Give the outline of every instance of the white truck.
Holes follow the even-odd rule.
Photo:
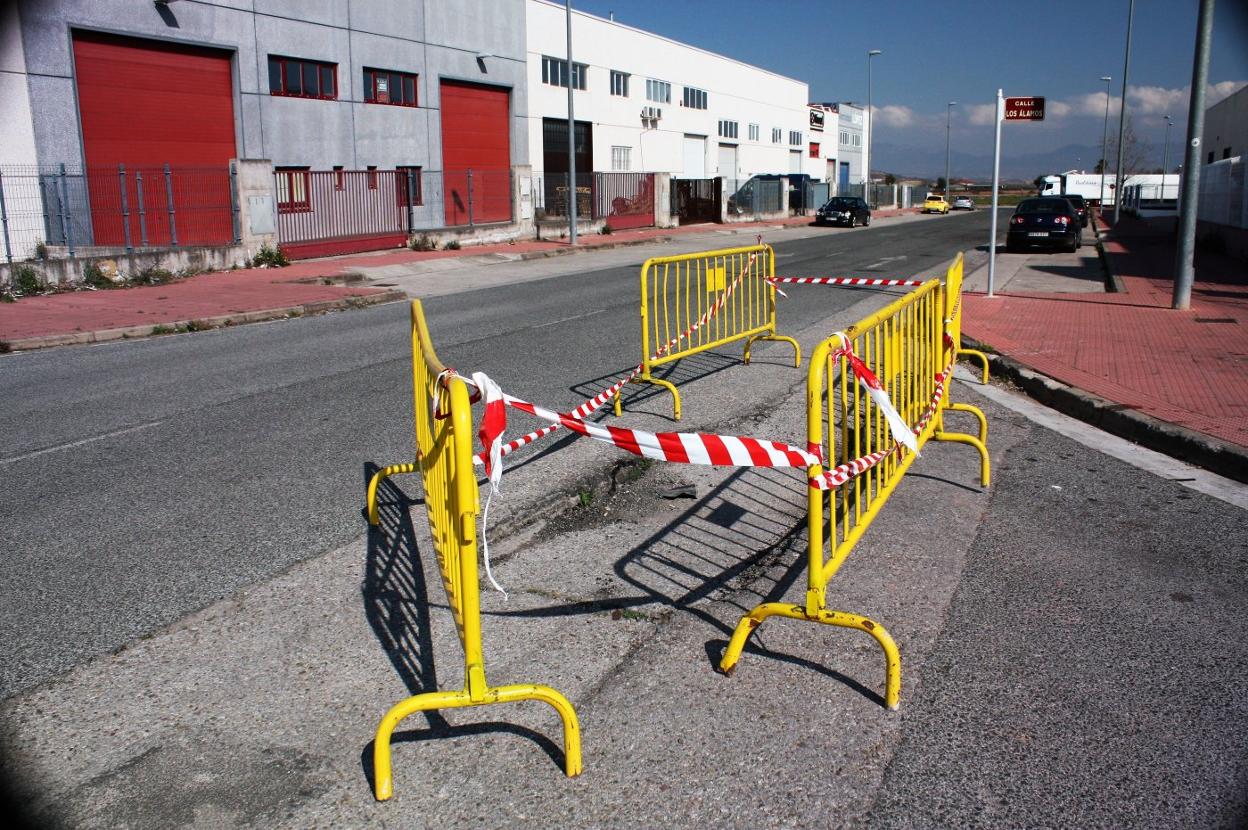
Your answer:
[[[1061,174],[1044,176],[1039,189],[1039,196],[1081,195],[1090,203],[1097,203],[1102,198],[1102,178],[1104,178],[1104,205],[1114,205],[1115,184],[1116,178],[1114,174],[1094,174],[1078,173],[1074,171]]]

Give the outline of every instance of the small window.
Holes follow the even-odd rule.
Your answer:
[[[345,190],[345,175],[343,165],[333,165],[335,188],[336,191],[341,191]]]
[[[630,74],[613,70],[610,73],[610,94],[614,96],[625,97],[629,97],[629,82]]]
[[[792,146],[801,146],[803,143],[803,137],[801,131],[789,131],[789,144]]]
[[[367,173],[367,188],[370,190],[377,190],[377,167],[374,165],[370,165],[366,167]]]
[[[543,55],[542,60],[542,82],[554,86],[568,87],[568,64],[566,60]],[[580,90],[586,90],[587,65],[574,62],[572,66],[572,88]]]
[[[612,146],[611,151],[612,171],[631,171],[631,146]]]
[[[396,166],[396,204],[400,207],[423,205],[421,181],[422,166]]]
[[[314,98],[332,100],[337,99],[336,64],[269,55],[269,81],[271,94],[278,96]]]
[[[749,140],[754,141],[759,141],[760,133],[760,126],[757,124],[749,124],[748,130]]]
[[[417,75],[398,71],[367,68],[363,68],[364,99],[366,103],[384,104],[414,107],[418,106],[416,91]]]
[[[734,139],[738,137],[738,122],[726,120],[719,120],[719,128],[718,136],[725,138],[730,138]]]
[[[277,190],[278,212],[282,214],[310,212],[310,167],[275,167],[275,175]]]
[[[708,105],[707,91],[689,87],[685,87],[683,91],[683,98],[682,103],[684,107],[706,110]]]
[[[809,157],[816,159],[820,157],[820,143],[814,142],[809,143]]]
[[[779,128],[772,128],[772,143],[781,143],[782,139],[782,130]]]
[[[671,87],[670,83],[653,79],[647,79],[646,84],[646,94],[647,100],[658,103],[671,104]]]
[[[861,146],[862,135],[856,133],[852,135],[852,145],[856,147]]]

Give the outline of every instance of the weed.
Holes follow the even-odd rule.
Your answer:
[[[447,250],[460,250],[462,246],[458,239],[453,239],[448,241],[445,246]]]
[[[6,341],[0,340],[0,354],[5,354],[10,352],[11,348],[10,344]]]
[[[128,278],[131,285],[159,285],[171,281],[175,278],[173,274],[166,269],[159,267],[149,267]]]
[[[12,303],[16,302],[16,299],[12,293],[7,289],[0,289],[0,303]]]
[[[185,325],[185,330],[189,332],[193,332],[210,330],[212,327],[209,323],[203,320],[191,320]]]
[[[151,335],[155,336],[160,335],[166,335],[175,333],[176,329],[163,325],[155,325],[151,331]]]
[[[35,243],[35,259],[43,261],[48,259],[48,250],[46,245],[42,240]]]
[[[650,619],[648,615],[643,612],[636,611],[627,608],[613,610],[610,615],[612,620],[616,620],[625,619],[633,621],[646,621]]]
[[[298,318],[303,316],[303,312],[302,309],[292,308],[287,311],[286,317],[291,318]]]
[[[253,266],[285,267],[290,264],[286,255],[280,246],[276,248],[272,248],[265,244],[263,244],[252,260]]]
[[[603,235],[611,235],[613,232],[613,228],[608,224],[604,224],[601,229],[600,233]]]
[[[36,294],[43,289],[44,283],[39,274],[33,267],[25,265],[19,265],[12,271],[12,286],[22,295]]]
[[[588,489],[579,489],[577,495],[578,503],[580,507],[587,508],[592,505],[594,498],[593,490]]]
[[[86,265],[83,272],[83,280],[86,285],[96,289],[109,288],[113,285],[111,281],[105,275],[100,267],[93,262]]]
[[[437,240],[426,234],[412,237],[409,242],[410,250],[424,252],[437,250]]]

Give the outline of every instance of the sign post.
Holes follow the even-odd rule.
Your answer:
[[[987,297],[994,297],[995,277],[995,260],[997,237],[999,178],[1002,124],[1004,120],[1019,121],[1043,121],[1045,113],[1045,98],[1032,96],[1028,97],[1004,97],[1002,89],[998,89],[996,99],[995,118],[994,171],[993,175],[990,242],[989,247],[989,265]]]

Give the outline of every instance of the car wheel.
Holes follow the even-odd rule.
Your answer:
[[[871,221],[871,217],[868,213],[864,218],[863,224],[865,228],[865,226],[869,226]]]
[[[848,221],[848,227],[853,229],[856,225],[856,216],[851,215]]]

